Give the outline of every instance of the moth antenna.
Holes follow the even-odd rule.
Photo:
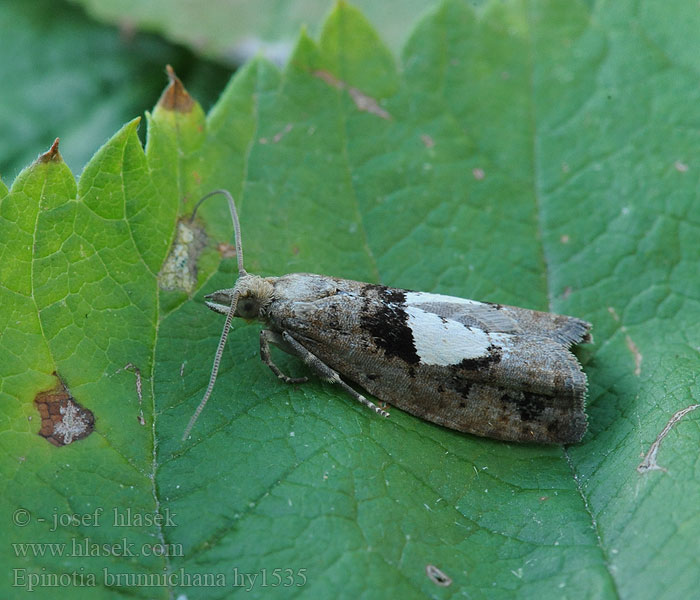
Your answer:
[[[199,416],[207,402],[212,392],[217,376],[220,363],[237,305],[239,295],[238,291],[234,291],[230,308],[227,314],[213,364],[209,382],[204,396],[189,422],[182,437],[182,441],[186,440]]]
[[[213,364],[208,385],[204,396],[191,418],[182,437],[182,441],[186,440],[209,398],[213,390],[221,360],[237,305],[239,294],[234,290],[230,307],[227,314]],[[214,195],[221,194],[227,198],[234,228],[235,243],[239,277],[247,274],[243,264],[243,258],[240,225],[233,197],[228,190],[218,189],[205,194],[195,205],[190,221],[194,220],[198,209],[204,201]]]
[[[197,203],[194,208],[190,222],[194,220],[197,210],[205,200],[214,195],[221,194],[227,198],[234,228],[236,253],[238,265],[239,276],[246,275],[247,273],[243,265],[243,258],[240,225],[233,197],[228,190],[222,189],[216,189],[204,195]]]

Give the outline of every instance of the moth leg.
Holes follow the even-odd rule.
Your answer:
[[[260,356],[262,360],[280,380],[290,384],[303,383],[308,381],[308,377],[293,378],[286,375],[274,364],[271,357],[269,344],[272,343],[278,346],[285,351],[292,355],[296,354],[288,345],[279,334],[270,330],[261,330],[260,335]]]
[[[287,346],[291,349],[291,353],[299,357],[316,372],[325,381],[338,384],[351,395],[354,399],[383,417],[388,417],[389,413],[376,405],[344,382],[338,373],[324,363],[289,334],[285,330],[282,334],[283,339]]]

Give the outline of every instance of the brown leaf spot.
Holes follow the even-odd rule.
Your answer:
[[[194,105],[194,101],[186,90],[170,65],[166,65],[166,71],[170,81],[160,98],[157,105],[164,109],[182,113],[187,113],[191,111]]]
[[[283,130],[277,133],[273,138],[273,143],[278,143],[286,134],[292,130],[293,126],[291,123],[288,123]]]
[[[634,358],[635,365],[634,374],[639,377],[641,373],[641,366],[643,358],[638,348],[630,336],[626,332],[625,339],[628,349],[632,354]]]
[[[356,87],[349,87],[348,92],[355,103],[356,107],[361,111],[365,111],[380,117],[386,120],[391,120],[391,115],[379,105],[376,99],[364,93]]]
[[[333,76],[330,72],[323,70],[317,70],[312,73],[312,75],[324,81],[329,85],[338,89],[342,89],[346,86],[344,83]]]
[[[34,401],[41,418],[41,427],[39,434],[52,444],[59,447],[70,444],[86,437],[94,430],[94,416],[92,412],[78,404],[70,394],[63,382],[59,378],[58,383],[54,389],[37,394]]]
[[[431,148],[435,146],[435,144],[434,140],[430,135],[426,134],[423,134],[419,137],[421,137],[421,141],[422,141],[426,148]]]
[[[349,85],[345,82],[337,78],[329,72],[324,70],[317,70],[312,72],[312,75],[322,80],[330,86],[340,90],[346,90],[355,103],[356,107],[361,111],[368,112],[387,120],[391,120],[391,115],[384,108],[380,107],[376,99],[368,95],[358,88]]]
[[[158,279],[161,289],[180,290],[190,293],[195,287],[197,280],[197,260],[206,243],[206,235],[203,229],[196,221],[192,222],[182,219],[178,223],[175,239],[169,255],[161,268]]]
[[[236,256],[236,250],[234,245],[227,243],[221,242],[217,244],[216,249],[222,258],[231,258]]]
[[[52,145],[48,151],[42,154],[41,153],[37,159],[37,162],[42,163],[46,163],[55,162],[59,163],[63,161],[62,157],[58,149],[59,145],[59,138],[56,138]]]

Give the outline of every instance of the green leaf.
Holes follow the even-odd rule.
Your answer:
[[[174,80],[147,121],[147,149],[141,150],[134,121],[124,126],[88,163],[78,183],[54,150],[21,173],[8,191],[0,187],[1,471],[7,485],[1,500],[7,540],[0,558],[12,570],[3,597],[25,597],[30,576],[94,576],[96,587],[68,581],[70,597],[225,598],[250,587],[250,596],[343,597],[692,597],[700,581],[694,547],[699,534],[697,464],[700,325],[696,136],[698,44],[692,36],[681,53],[674,35],[694,19],[687,6],[500,1],[476,16],[464,1],[448,0],[419,23],[397,65],[363,16],[343,3],[332,12],[317,42],[302,34],[284,71],[259,58],[240,69],[207,117]],[[203,295],[234,284],[236,264],[226,253],[233,236],[224,200],[212,198],[189,223],[196,199],[219,186],[232,190],[240,210],[246,268],[263,276],[307,271],[577,315],[594,323],[595,344],[577,349],[589,379],[589,431],[581,444],[565,448],[507,444],[452,432],[397,411],[382,420],[330,384],[282,385],[257,359],[258,325],[234,324],[214,393],[186,443],[180,437],[205,389],[223,320],[203,307]],[[59,376],[76,402],[95,415],[95,430],[83,439],[57,448],[41,436],[36,395],[56,388]],[[86,541],[102,544],[130,543],[136,557],[100,550],[86,558],[68,552]],[[57,587],[37,579],[33,598],[55,598]],[[292,375],[305,372],[297,360],[277,354],[281,368]],[[166,544],[170,555],[145,556],[153,545]],[[163,522],[133,522],[133,517],[156,513]],[[131,510],[129,527],[113,521]],[[434,567],[452,580],[442,587]]]
[[[143,111],[144,101],[151,103],[162,87],[164,64],[172,64],[180,73],[191,72],[189,87],[195,89],[203,103],[213,103],[230,71],[201,60],[194,60],[189,52],[148,35],[119,30],[92,22],[80,8],[49,0],[34,0],[30,2],[0,2],[0,37],[3,41],[3,59],[0,63],[0,79],[4,83],[0,107],[0,176],[10,182],[21,169],[59,135],[65,161],[77,174],[98,148],[126,120]]]
[[[300,28],[307,26],[313,34],[317,33],[324,18],[333,5],[332,0],[306,0],[294,2],[282,2],[278,0],[250,0],[231,3],[222,2],[209,4],[203,11],[201,5],[183,0],[152,0],[146,3],[135,0],[72,0],[84,7],[92,16],[107,23],[120,24],[160,33],[167,38],[190,47],[194,51],[227,63],[239,64],[261,52],[269,59],[279,64],[286,62]],[[404,43],[416,18],[435,2],[427,3],[423,0],[402,0],[399,11],[394,3],[357,0],[353,4],[362,9],[379,30],[391,48],[398,52]],[[484,0],[479,0],[473,4],[481,4]]]

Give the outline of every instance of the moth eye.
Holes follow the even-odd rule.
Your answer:
[[[254,298],[250,297],[244,297],[239,301],[236,312],[237,316],[241,317],[245,319],[252,319],[258,317],[259,308],[259,304]]]

